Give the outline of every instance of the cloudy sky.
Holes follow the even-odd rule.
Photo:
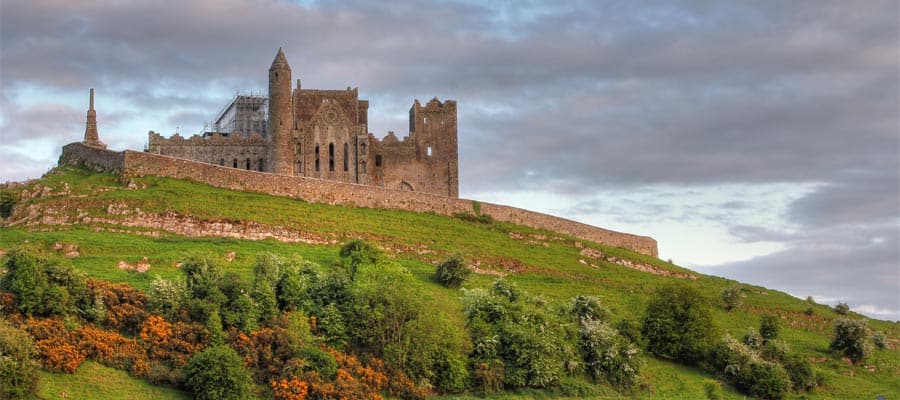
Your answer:
[[[413,99],[452,98],[459,102],[461,196],[544,211],[604,227],[656,237],[661,257],[706,273],[734,278],[829,303],[845,301],[855,310],[880,318],[900,321],[900,49],[898,1],[556,1],[356,2],[252,0],[144,1],[4,0],[0,5],[0,181],[37,177],[53,166],[63,144],[82,138],[89,87],[95,87],[100,137],[114,149],[143,149],[148,132],[196,134],[237,91],[265,90],[268,65],[281,46],[305,88],[358,88],[370,102],[370,130],[378,136],[407,133],[406,114]]]

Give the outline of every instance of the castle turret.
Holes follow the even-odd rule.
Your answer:
[[[269,70],[269,95],[267,131],[271,144],[268,155],[268,171],[279,174],[293,175],[293,153],[291,143],[293,124],[293,119],[291,81],[291,70],[282,49],[280,48]]]
[[[89,108],[87,112],[87,116],[86,129],[83,141],[84,144],[92,147],[107,148],[106,144],[100,141],[97,128],[96,116],[96,112],[94,108],[94,89],[91,87],[90,92]]]

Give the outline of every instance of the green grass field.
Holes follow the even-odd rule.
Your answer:
[[[616,320],[641,318],[650,292],[678,278],[650,274],[581,255],[580,245],[617,257],[649,264],[659,269],[700,276],[695,280],[682,280],[718,300],[721,290],[736,282],[698,274],[660,260],[624,250],[578,240],[564,235],[503,223],[483,224],[430,214],[322,205],[265,195],[230,191],[191,182],[155,177],[135,178],[138,189],[130,189],[113,175],[92,173],[77,169],[67,169],[50,174],[39,182],[49,194],[22,201],[16,206],[21,210],[31,206],[43,211],[57,210],[74,221],[86,216],[109,218],[116,223],[99,226],[94,224],[9,226],[0,230],[0,249],[7,250],[25,241],[51,248],[55,243],[77,244],[80,255],[72,260],[74,266],[90,276],[146,289],[156,275],[170,279],[180,277],[176,263],[189,253],[207,253],[219,258],[227,269],[248,275],[257,253],[266,252],[302,257],[326,266],[338,261],[337,248],[349,238],[362,238],[384,249],[432,291],[435,303],[453,309],[460,309],[459,291],[446,289],[431,280],[435,262],[458,251],[485,270],[498,272],[532,295],[563,302],[577,295],[598,295]],[[807,398],[874,398],[881,393],[891,398],[900,395],[900,323],[870,320],[868,327],[885,332],[894,348],[876,351],[864,365],[848,365],[828,350],[833,321],[839,316],[825,305],[813,305],[784,293],[744,284],[744,305],[728,313],[721,306],[712,315],[718,327],[740,338],[750,326],[757,327],[762,314],[777,314],[782,322],[782,334],[793,352],[821,361],[815,366],[827,378],[824,386],[803,395]],[[112,202],[147,213],[171,212],[204,220],[248,221],[313,233],[332,242],[327,245],[238,240],[223,238],[192,238],[126,226],[129,215],[112,215],[106,211]],[[135,398],[174,399],[187,397],[181,392],[153,387],[124,373],[88,362],[74,375],[42,373],[40,394],[44,398],[59,398],[64,391],[72,398]],[[704,398],[704,385],[715,378],[704,372],[647,356],[644,374],[651,388],[637,395],[641,398],[676,399]],[[121,260],[133,265],[145,256],[152,267],[145,273],[120,270],[117,265]],[[497,276],[480,274],[467,281],[465,288],[488,286]],[[553,398],[553,394],[527,392],[503,394],[494,398]],[[724,398],[744,398],[725,386]],[[235,252],[234,261],[225,261],[225,253]],[[612,391],[607,398],[621,397]],[[811,306],[813,315],[804,313]]]

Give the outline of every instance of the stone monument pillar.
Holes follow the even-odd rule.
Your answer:
[[[93,147],[96,147],[106,149],[108,146],[99,140],[96,118],[96,112],[94,108],[94,89],[90,88],[90,97],[89,108],[87,112],[87,117],[86,128],[83,141],[83,144]]]

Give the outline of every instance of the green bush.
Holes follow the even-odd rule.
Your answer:
[[[717,381],[706,381],[704,384],[704,390],[707,400],[722,400],[724,395],[722,389],[721,384]]]
[[[840,315],[846,315],[850,312],[850,308],[847,303],[843,302],[839,302],[833,308],[834,312]]]
[[[886,348],[886,337],[884,333],[880,331],[875,331],[872,337],[872,341],[876,348],[881,350]]]
[[[605,321],[608,319],[610,312],[601,303],[599,298],[592,296],[577,296],[570,301],[570,314],[574,317],[575,321],[580,321],[583,319],[589,319],[599,321]]]
[[[147,296],[147,308],[149,312],[158,314],[163,316],[169,320],[176,320],[181,310],[187,308],[185,303],[188,298],[188,293],[184,282],[175,282],[163,279],[158,276],[156,276],[150,286]]]
[[[729,311],[742,305],[745,295],[742,291],[741,285],[732,285],[724,289],[723,289],[721,293],[722,299],[725,305],[725,309]]]
[[[782,399],[789,391],[792,385],[789,375],[781,365],[776,363],[764,361],[753,361],[748,364],[743,366],[737,376],[734,384],[741,390],[752,396],[767,399]]]
[[[830,345],[831,349],[840,352],[855,363],[865,360],[871,354],[871,347],[868,342],[869,336],[866,320],[856,320],[848,318],[840,318],[835,321],[834,328],[835,336]]]
[[[777,316],[768,314],[762,316],[759,331],[760,334],[764,340],[772,340],[777,338],[780,330],[780,326],[779,321]]]
[[[793,389],[799,392],[811,390],[817,386],[819,382],[819,377],[815,369],[810,361],[803,357],[798,355],[789,355],[781,362],[784,368],[788,373],[792,382]]]
[[[746,333],[743,338],[743,343],[752,349],[757,350],[762,346],[763,340],[762,336],[752,327],[749,327]]]
[[[658,356],[690,364],[694,364],[704,359],[716,336],[716,329],[712,322],[710,302],[696,289],[683,285],[676,285],[658,289],[649,302],[642,325],[641,333],[648,343],[648,350]]]
[[[50,258],[37,249],[29,246],[21,246],[10,251],[3,267],[7,272],[0,282],[0,287],[15,294],[17,298],[19,311],[26,315],[65,315],[77,311],[88,314],[93,306],[93,302],[87,288],[86,279],[63,260]]]
[[[465,263],[461,255],[456,254],[436,265],[435,280],[444,286],[450,288],[458,288],[469,278],[472,272],[470,268]]]
[[[225,345],[214,346],[194,355],[190,360],[185,369],[185,384],[198,400],[226,400],[233,399],[238,400],[252,397],[253,389],[252,385],[253,379],[240,356],[232,348]]]
[[[16,201],[16,196],[9,190],[0,190],[0,218],[8,218],[11,214],[12,210],[15,205]]]
[[[0,383],[0,399],[12,399],[29,398],[33,396],[36,390],[39,377],[38,372],[39,366],[34,359],[35,349],[28,333],[13,326],[5,319],[0,318]]]
[[[351,279],[354,279],[360,266],[376,264],[381,255],[380,250],[365,241],[359,240],[351,240],[342,246],[339,252],[340,257],[343,258],[350,274]]]
[[[588,374],[596,380],[603,379],[615,387],[622,388],[631,388],[639,381],[641,362],[636,348],[625,339],[618,335],[617,331],[607,324],[598,320],[584,318],[580,324],[579,334],[580,338],[580,347],[582,355]]]

